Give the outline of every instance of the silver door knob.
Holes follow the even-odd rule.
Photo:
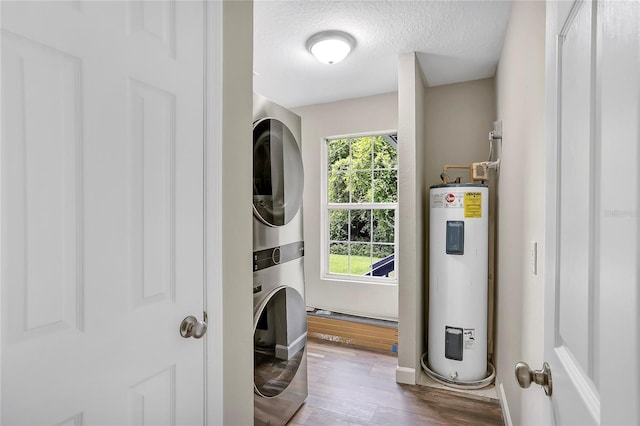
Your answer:
[[[188,316],[181,322],[180,327],[180,335],[184,338],[188,338],[192,337],[196,339],[202,338],[205,334],[207,330],[207,325],[206,321],[199,321],[196,317],[192,316]]]
[[[542,370],[532,370],[525,362],[518,362],[515,367],[515,373],[516,379],[521,388],[528,388],[532,382],[542,386],[547,396],[551,396],[552,392],[552,378],[550,366],[547,362],[544,362]]]

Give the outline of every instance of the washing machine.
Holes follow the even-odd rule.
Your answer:
[[[304,181],[300,144],[301,136],[301,118],[294,113],[256,94],[254,98],[253,153],[253,291],[254,315],[254,425],[285,425],[304,402],[308,396],[306,343],[307,335],[307,326],[304,296],[304,268],[303,264],[304,248],[302,221],[302,196]]]

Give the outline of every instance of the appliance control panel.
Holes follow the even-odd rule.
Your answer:
[[[253,272],[281,264],[304,256],[304,242],[302,241],[292,243],[263,250],[257,251],[253,253]]]

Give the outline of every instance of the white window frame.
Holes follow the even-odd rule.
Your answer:
[[[387,130],[372,132],[323,137],[322,143],[321,192],[321,241],[321,278],[325,280],[397,286],[398,282],[398,270],[397,266],[398,258],[398,202],[392,203],[328,203],[328,144],[330,140],[353,138],[370,137],[397,134],[397,130]],[[394,210],[394,248],[395,260],[394,277],[382,277],[333,273],[329,272],[330,247],[329,230],[329,209],[334,210],[372,210],[381,209]]]

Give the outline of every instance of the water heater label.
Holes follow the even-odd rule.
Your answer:
[[[482,218],[482,192],[464,192],[464,218]]]
[[[464,194],[460,192],[450,192],[448,193],[433,193],[431,196],[431,208],[462,208],[464,200]]]
[[[475,329],[464,329],[463,332],[464,349],[475,349]]]
[[[444,193],[432,193],[431,196],[431,208],[443,208],[444,206]]]

